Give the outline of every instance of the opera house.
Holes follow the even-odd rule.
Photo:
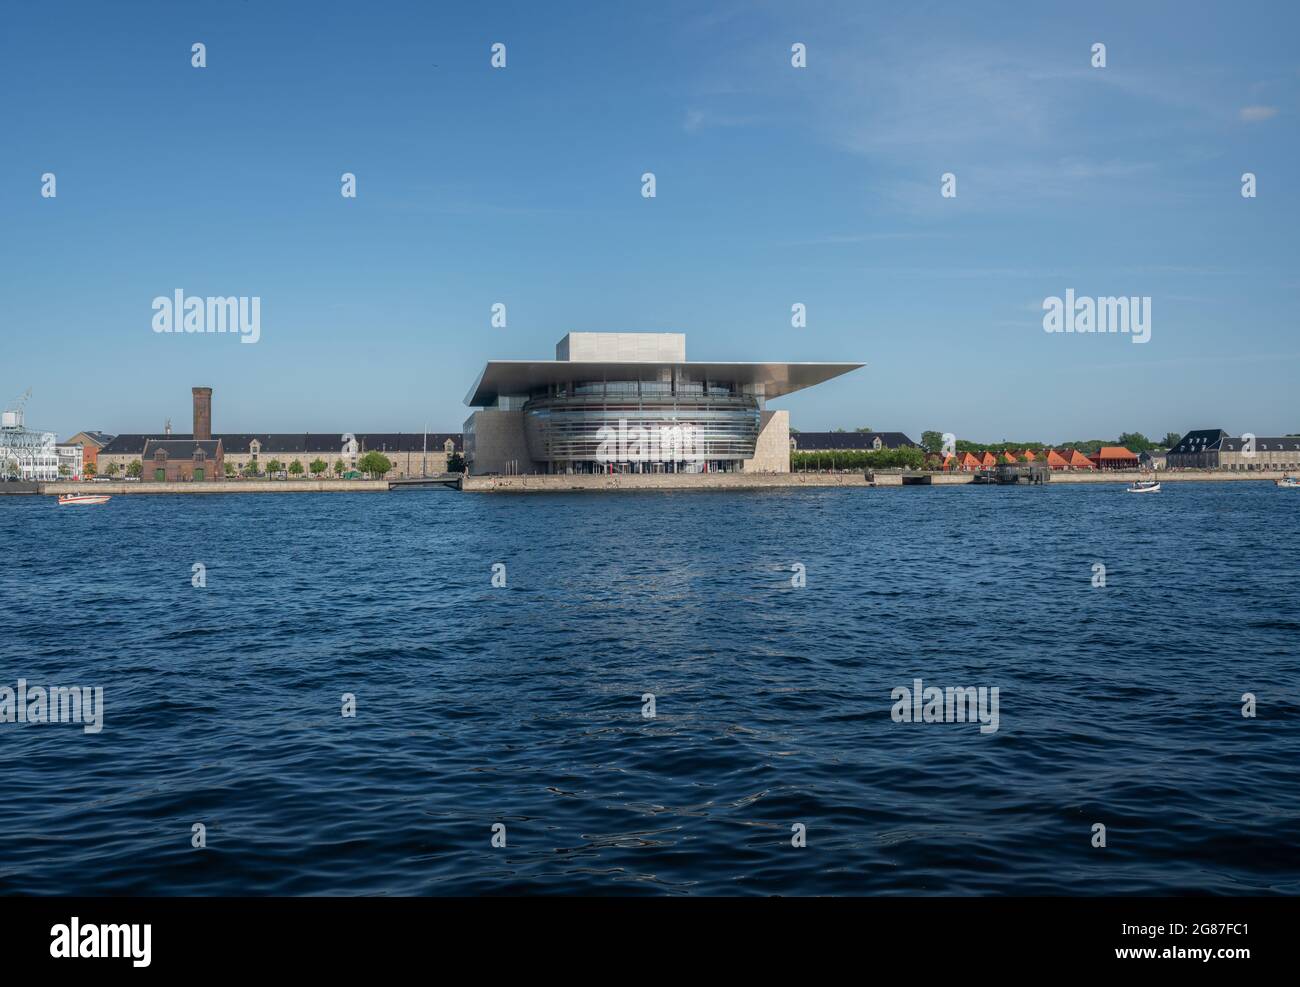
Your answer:
[[[789,413],[765,408],[767,402],[860,368],[859,363],[740,363],[688,362],[684,334],[649,332],[573,332],[556,345],[556,360],[489,361],[464,401],[476,409],[464,423],[464,454],[471,474],[651,472],[788,472],[790,459]]]

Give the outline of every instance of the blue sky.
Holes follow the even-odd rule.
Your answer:
[[[460,430],[466,390],[488,358],[548,358],[566,330],[684,330],[691,359],[866,361],[866,370],[773,404],[791,409],[793,426],[954,431],[960,438],[1059,440],[1218,426],[1237,432],[1300,432],[1297,219],[1300,14],[1294,4],[463,3],[61,2],[9,6],[0,45],[3,139],[0,149],[0,402],[33,387],[28,422],[60,432],[189,429],[189,386],[213,385],[216,431]],[[151,300],[180,288],[192,295],[261,296],[262,339],[153,334]],[[1082,295],[1152,296],[1152,337],[1044,334],[1041,302],[1070,288]],[[341,173],[357,175],[357,199],[339,196]],[[492,303],[508,305],[507,328],[489,326]],[[807,69],[790,67],[792,43],[807,44]],[[489,67],[492,43],[507,45],[507,68]],[[1244,171],[1258,175],[1258,198],[1240,196]],[[208,68],[190,67],[192,43],[206,44]],[[939,196],[942,173],[957,175],[957,198]],[[792,303],[807,304],[808,326],[790,327]],[[1107,44],[1107,67],[1090,67],[1092,43]],[[40,197],[44,172],[57,175],[57,198]],[[657,197],[640,196],[643,172],[656,173]]]

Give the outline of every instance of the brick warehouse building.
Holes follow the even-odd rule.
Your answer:
[[[108,476],[110,467],[116,464],[120,476],[132,462],[141,461],[144,481],[155,479],[157,467],[145,458],[149,443],[188,441],[192,447],[194,441],[220,441],[222,457],[221,475],[215,474],[211,466],[205,468],[205,479],[221,479],[227,465],[237,474],[255,459],[261,472],[271,460],[278,460],[286,470],[294,462],[300,463],[305,478],[311,476],[310,463],[318,458],[326,463],[326,476],[333,477],[335,463],[341,461],[346,469],[352,469],[360,457],[371,450],[383,453],[394,465],[387,478],[398,478],[445,472],[450,455],[463,449],[461,433],[349,433],[352,443],[340,432],[294,433],[212,433],[211,388],[193,388],[195,432],[190,434],[156,433],[125,433],[116,436],[98,452],[98,474]],[[205,455],[210,461],[212,453],[205,449]]]
[[[160,482],[215,481],[224,479],[224,454],[221,440],[183,439],[151,439],[146,442],[141,458],[143,469],[142,478]]]

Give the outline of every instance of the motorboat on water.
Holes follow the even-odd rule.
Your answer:
[[[1281,488],[1300,489],[1300,477],[1285,474],[1282,478],[1275,481],[1276,486]]]
[[[1137,480],[1130,486],[1126,488],[1128,493],[1158,493],[1161,489],[1160,481],[1156,480]]]
[[[103,504],[107,502],[111,499],[111,495],[71,494],[58,495],[58,504],[61,506],[72,505],[76,506],[87,505],[85,506]]]

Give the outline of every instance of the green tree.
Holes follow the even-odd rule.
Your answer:
[[[282,463],[277,459],[273,458],[266,463],[266,468],[268,475],[273,475],[281,471],[284,467]]]
[[[85,476],[94,477],[97,472],[97,468],[94,462],[84,464],[83,473]]]
[[[295,476],[299,476],[305,471],[300,461],[294,460],[289,467],[289,473]]]
[[[70,469],[68,466],[61,464],[58,468],[58,475],[62,477],[70,475]]]
[[[447,468],[448,472],[459,473],[464,471],[466,466],[465,458],[458,452],[454,452],[449,455],[447,463]]]
[[[231,478],[235,477],[237,471],[234,465],[229,462],[224,462],[224,473],[227,478]]]
[[[860,426],[855,429],[855,432],[862,433],[870,433],[874,431],[870,426]]]
[[[242,470],[244,476],[249,477],[256,477],[260,471],[256,455],[250,457],[249,461],[245,464]]]
[[[1098,439],[1091,440],[1064,442],[1055,447],[1059,451],[1063,449],[1074,449],[1086,455],[1091,455],[1095,454],[1105,445],[1111,445],[1111,442]]]
[[[333,472],[338,476],[342,476],[346,468],[344,463],[341,459],[337,459],[333,466]]]
[[[900,468],[919,470],[925,466],[925,453],[917,447],[904,447],[897,449],[865,450],[837,450],[821,452],[793,452],[791,456],[791,468],[796,471],[813,471],[825,469],[843,469],[858,470]]]
[[[107,474],[111,477],[115,477],[121,470],[120,465],[116,462],[111,462],[107,469]]]
[[[128,477],[139,478],[143,472],[143,466],[141,460],[133,460],[128,466],[126,472]]]
[[[357,467],[364,473],[371,474],[376,477],[381,477],[392,469],[392,462],[380,452],[368,452],[358,460]]]
[[[1172,432],[1168,432],[1161,443],[1166,449],[1172,449],[1180,442],[1181,438],[1180,434]]]
[[[309,464],[309,469],[312,475],[318,477],[327,470],[327,464],[318,457]]]
[[[920,444],[923,449],[927,452],[934,453],[941,453],[943,445],[943,437],[942,433],[932,430],[927,430],[922,432]]]
[[[1117,444],[1126,448],[1135,453],[1151,450],[1154,446],[1153,442],[1140,432],[1135,432],[1131,433],[1122,433],[1117,440]]]

